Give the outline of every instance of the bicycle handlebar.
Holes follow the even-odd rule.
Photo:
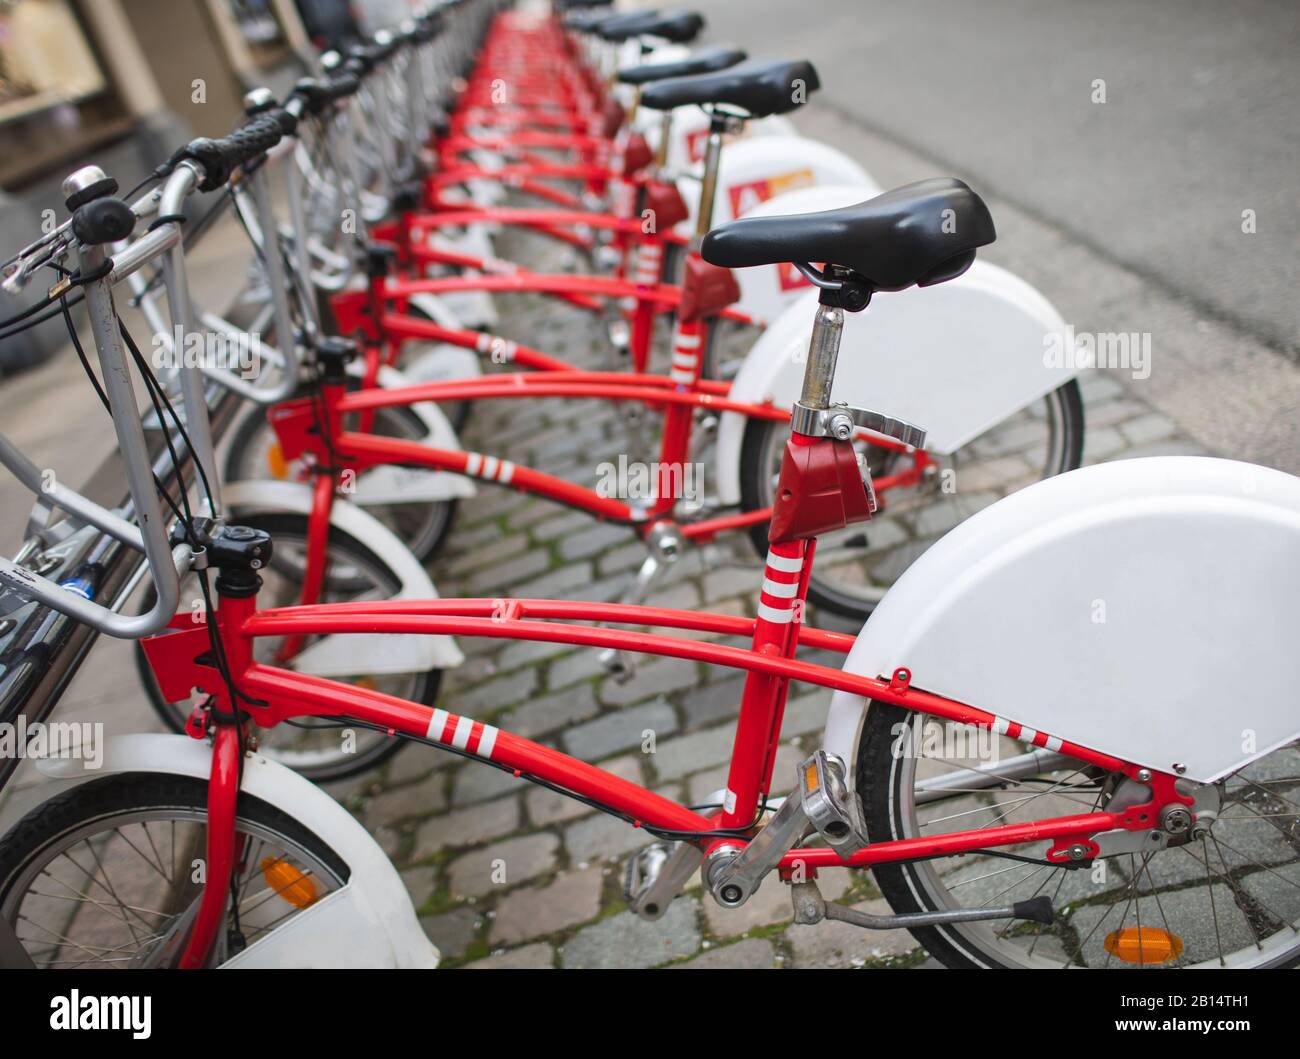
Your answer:
[[[48,487],[43,474],[5,439],[0,439],[0,462],[48,501],[144,554],[158,594],[154,606],[144,615],[123,615],[6,558],[0,558],[0,579],[26,596],[114,637],[139,638],[161,631],[175,614],[180,598],[180,576],[189,569],[193,556],[188,546],[170,544],[138,408],[111,294],[114,265],[105,245],[123,237],[134,226],[135,212],[107,192],[76,207],[72,221],[78,264],[105,391],[138,524],[134,526],[57,482]],[[89,166],[70,177],[65,186],[75,201],[77,190],[104,184],[104,174]],[[192,436],[199,436],[210,449],[210,435],[200,428],[206,426],[206,403],[200,412],[187,400],[187,425]],[[169,187],[192,186],[194,175],[188,169],[169,178]],[[162,247],[169,232],[150,233],[152,243]]]
[[[351,96],[357,92],[361,84],[361,79],[356,73],[345,72],[324,82],[315,79],[305,78],[298,81],[295,86],[291,98],[301,99],[307,112],[315,116],[325,113],[330,106]]]
[[[0,462],[45,501],[133,550],[144,552],[157,600],[146,615],[124,615],[11,560],[0,556],[0,581],[18,589],[23,595],[114,637],[139,638],[162,630],[178,610],[181,577],[191,568],[195,556],[188,545],[170,543],[121,338],[109,288],[161,256],[174,326],[190,331],[190,310],[179,225],[182,202],[194,191],[213,192],[228,184],[236,169],[246,169],[248,189],[258,210],[260,234],[278,317],[288,325],[287,305],[274,219],[260,172],[250,166],[295,133],[303,113],[318,115],[358,92],[363,78],[404,48],[431,42],[441,30],[441,16],[436,13],[395,34],[381,34],[373,44],[354,51],[342,69],[325,81],[301,80],[282,107],[266,103],[226,138],[195,138],[169,160],[167,185],[131,206],[111,197],[111,191],[76,206],[73,219],[23,253],[33,257],[16,276],[16,286],[41,262],[74,250],[79,256],[85,291],[106,391],[138,525],[58,483],[47,484],[41,471],[1,435]],[[281,344],[291,351],[283,360],[286,378],[263,393],[211,366],[181,365],[179,372],[187,435],[213,489],[209,514],[220,513],[203,376],[254,400],[278,399],[298,384],[293,326],[283,326]],[[153,228],[108,256],[109,244],[125,241],[139,216],[159,213]]]
[[[195,161],[203,168],[203,178],[198,185],[199,191],[208,192],[216,190],[227,183],[235,169],[252,161],[278,144],[284,133],[279,117],[267,114],[255,118],[229,135],[219,139],[199,138],[192,141],[173,156],[172,164],[187,159]]]

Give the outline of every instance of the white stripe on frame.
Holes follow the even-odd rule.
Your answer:
[[[793,608],[778,609],[760,602],[757,609],[758,617],[773,623],[782,624],[790,623],[793,619]]]
[[[449,715],[447,711],[442,709],[435,709],[431,717],[426,736],[428,738],[441,742],[441,736]]]
[[[802,557],[783,557],[769,550],[765,564],[772,569],[780,572],[791,573],[802,571],[803,561]]]

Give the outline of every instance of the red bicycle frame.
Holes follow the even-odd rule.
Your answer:
[[[302,717],[339,717],[455,750],[527,778],[541,780],[628,819],[632,825],[700,844],[706,854],[718,845],[742,845],[757,825],[770,787],[783,710],[791,680],[841,691],[947,720],[993,730],[1135,778],[1139,767],[1036,730],[1031,734],[1014,721],[911,686],[908,670],[898,669],[891,679],[873,679],[797,659],[798,646],[847,653],[854,638],[803,626],[800,615],[816,542],[808,540],[773,546],[767,561],[760,613],[754,618],[621,604],[508,599],[452,599],[351,603],[258,610],[255,599],[221,596],[216,619],[232,682],[240,691],[239,710],[261,728]],[[253,661],[252,644],[258,637],[304,637],[339,633],[456,635],[557,643],[687,659],[746,671],[727,785],[727,805],[720,814],[708,816],[561,752],[465,716]],[[1167,801],[1189,801],[1174,792],[1174,777],[1161,774],[1152,780],[1153,802],[1116,812],[1102,811],[874,844],[844,859],[831,848],[793,848],[779,863],[781,873],[838,865],[857,867],[1050,840],[1049,859],[1078,842],[1095,849],[1091,836],[1104,830],[1150,828]],[[228,900],[238,786],[237,741],[233,724],[217,723],[209,799],[208,872],[200,910],[186,948],[183,966],[201,966],[206,961]],[[176,702],[198,689],[209,697],[214,717],[231,716],[233,707],[225,681],[210,663],[208,630],[185,614],[176,618],[173,631],[145,641],[145,649],[165,697]],[[594,620],[607,624],[687,630],[750,638],[749,648],[651,632],[576,624]]]

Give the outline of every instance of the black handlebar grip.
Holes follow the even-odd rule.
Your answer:
[[[330,80],[325,87],[329,95],[330,101],[336,102],[347,98],[356,93],[360,86],[360,78],[349,72],[344,73]]]
[[[309,79],[302,79],[296,85],[293,94],[303,101],[309,113],[316,115],[323,113],[330,105],[348,97],[356,92],[360,84],[359,78],[354,73],[345,73],[325,82]]]
[[[199,163],[205,172],[198,189],[205,192],[214,191],[226,183],[234,169],[256,158],[277,144],[283,135],[279,119],[270,115],[257,117],[228,136],[217,140],[202,138],[194,140],[179,152],[177,160],[188,157]]]
[[[442,30],[443,20],[441,12],[433,11],[424,15],[417,20],[416,38],[423,44],[434,40]]]
[[[352,71],[363,77],[368,75],[373,71],[379,60],[373,50],[363,45],[357,45],[349,50],[344,68]]]
[[[259,116],[275,121],[282,136],[292,136],[296,131],[299,118],[292,112],[282,106],[278,106]]]

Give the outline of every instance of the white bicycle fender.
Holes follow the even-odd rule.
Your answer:
[[[929,451],[942,455],[953,451],[1080,373],[1075,363],[1049,364],[1048,352],[1059,342],[1064,349],[1068,333],[1061,315],[1036,289],[1006,270],[977,259],[965,275],[933,287],[880,295],[865,312],[846,315],[832,398],[876,410],[927,429]],[[817,299],[816,291],[808,291],[783,312],[748,352],[729,394],[733,399],[790,407],[798,397]],[[736,412],[721,416],[716,451],[717,487],[722,503],[740,502],[740,458],[746,419]]]
[[[302,651],[294,660],[295,671],[323,677],[342,677],[360,672],[375,673],[405,673],[454,668],[464,663],[464,657],[453,637],[428,635],[370,636],[362,634],[337,634],[321,638]],[[401,587],[392,599],[435,599],[439,597],[433,582],[406,545],[375,517],[346,500],[336,499],[331,511],[331,524],[373,549],[398,579]],[[312,491],[306,483],[275,481],[230,482],[223,490],[223,499],[231,511],[286,511],[306,516],[312,509]]]
[[[465,329],[465,325],[462,321],[444,302],[439,296],[430,292],[417,292],[409,296],[408,302],[438,325],[445,328],[455,330]]]
[[[488,178],[466,180],[465,185],[469,201],[480,207],[489,207],[503,204],[506,197],[506,188],[499,181]],[[479,148],[468,153],[469,163],[488,172],[493,172],[504,167],[507,162],[503,156],[487,149]],[[442,189],[443,197],[451,202],[461,197],[454,187]]]
[[[342,888],[296,915],[291,923],[268,933],[221,967],[225,968],[435,968],[440,954],[423,932],[401,878],[386,855],[362,825],[325,792],[296,773],[255,753],[245,758],[241,790],[287,813],[327,844],[349,868],[350,877]],[[106,739],[102,766],[91,777],[75,759],[48,759],[37,764],[41,772],[59,779],[82,779],[129,772],[165,773],[208,780],[212,755],[207,743],[173,734],[136,734]]]
[[[1043,480],[1000,500],[956,527],[915,561],[876,608],[845,661],[844,670],[876,678],[907,666],[913,686],[995,713],[1011,737],[1055,750],[1059,738],[1154,769],[1210,783],[1300,736],[1300,654],[1295,648],[1300,639],[1300,479],[1276,470],[1229,460],[1194,457],[1157,457],[1104,463]],[[866,700],[836,692],[830,707],[823,745],[848,763],[853,761]]]
[[[436,381],[443,379],[474,377],[482,373],[476,352],[444,343],[411,340],[404,348],[403,364],[400,371],[410,382]],[[466,330],[467,326],[461,317],[438,295],[428,292],[420,292],[408,296],[409,305],[438,326],[451,330]]]

